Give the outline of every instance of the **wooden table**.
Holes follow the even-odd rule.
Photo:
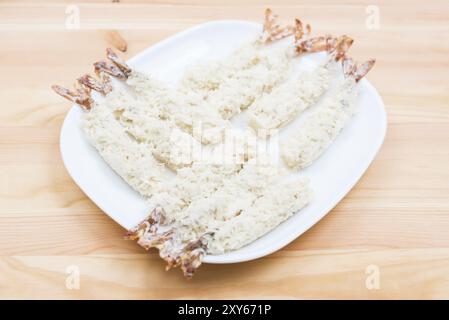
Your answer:
[[[0,298],[449,298],[449,8],[446,0],[418,1],[309,1],[281,0],[270,6],[286,20],[297,16],[313,25],[315,33],[349,34],[357,39],[351,53],[358,60],[376,56],[378,63],[368,77],[383,97],[389,117],[388,131],[384,146],[369,169],[358,184],[330,214],[305,234],[281,251],[259,260],[233,265],[204,265],[191,282],[184,280],[178,269],[167,272],[155,253],[147,254],[134,243],[122,240],[124,231],[89,200],[70,178],[61,160],[58,143],[61,125],[70,104],[54,94],[48,87],[55,83],[70,85],[76,77],[91,70],[91,63],[103,55],[105,46],[118,46],[116,30],[129,46],[125,56],[130,57],[154,43],[191,26],[214,19],[240,19],[260,21],[264,6],[253,0],[232,0],[221,3],[203,0],[186,0],[158,1],[148,4],[144,0],[98,1],[78,1],[78,7],[68,7],[69,1],[58,0],[6,1],[0,3],[0,161]],[[66,29],[73,26],[73,13],[79,8],[81,29]],[[380,18],[376,25],[376,10]],[[79,272],[79,290],[76,281]]]

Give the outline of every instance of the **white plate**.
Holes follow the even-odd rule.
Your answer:
[[[285,246],[307,230],[327,214],[353,187],[372,162],[384,139],[386,131],[386,115],[382,101],[375,88],[365,79],[359,82],[358,113],[340,135],[332,146],[311,166],[301,173],[310,177],[314,191],[314,199],[308,206],[272,231],[251,244],[237,251],[217,256],[206,255],[204,263],[233,263],[255,259],[269,254]],[[86,195],[107,214],[126,229],[130,228],[146,217],[149,209],[143,199],[111,170],[85,138],[80,125],[82,112],[75,104],[68,113],[62,127],[60,144],[63,161],[69,173]],[[244,42],[254,38],[262,30],[259,24],[240,21],[217,21],[203,24],[187,30],[169,38],[147,49],[129,61],[131,66],[141,71],[148,72],[158,79],[175,84],[186,68],[196,62],[223,57]],[[303,57],[301,63],[304,68],[315,64],[320,55]]]

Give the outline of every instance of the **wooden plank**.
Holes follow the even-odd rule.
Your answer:
[[[239,264],[225,265],[204,265],[192,281],[186,281],[176,269],[164,273],[162,262],[155,254],[119,254],[96,256],[89,255],[77,256],[13,256],[0,258],[0,297],[64,298],[167,299],[227,298],[231,299],[254,298],[366,298],[390,299],[397,298],[417,299],[422,298],[445,298],[449,289],[449,248],[424,248],[420,249],[364,249],[281,252],[259,260]],[[378,282],[371,282],[369,277],[374,274],[378,275]],[[79,273],[79,290],[74,280]]]

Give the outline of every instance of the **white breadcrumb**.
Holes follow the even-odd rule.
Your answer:
[[[191,167],[179,168],[175,177],[171,179],[162,182],[159,186],[159,192],[155,193],[148,200],[150,208],[162,207],[165,212],[167,223],[172,223],[177,221],[181,212],[195,200],[205,198],[209,196],[223,186],[224,181],[242,169],[241,165],[214,165],[197,162],[194,162]]]
[[[331,60],[324,64],[318,66],[314,70],[302,73],[299,77],[291,78],[273,89],[270,93],[266,93],[252,104],[248,110],[249,120],[249,125],[256,129],[260,128],[267,129],[276,129],[284,126],[294,119],[306,109],[316,103],[328,89],[337,68],[337,61]]]
[[[181,130],[180,135],[188,138],[184,143],[173,143],[171,138],[178,127],[173,117],[174,111],[162,108],[147,108],[150,103],[157,105],[158,94],[141,94],[136,90],[134,96],[122,90],[115,90],[95,105],[85,118],[86,133],[108,164],[134,188],[147,198],[150,208],[164,208],[164,220],[159,230],[175,230],[170,245],[181,247],[206,233],[210,235],[210,252],[216,254],[239,248],[258,238],[273,228],[308,202],[309,194],[302,179],[295,186],[280,182],[287,174],[286,170],[276,164],[270,163],[269,154],[258,154],[258,138],[251,129],[244,131],[228,131],[223,142],[213,149],[223,152],[223,156],[232,154],[233,160],[212,164],[207,161],[192,161],[186,166],[177,166],[176,160],[182,159],[186,152],[181,149],[195,139]],[[176,177],[167,177],[164,167],[156,159],[176,170]],[[249,227],[256,214],[260,214],[263,223],[254,223],[255,231],[251,234]],[[110,135],[105,138],[97,123],[103,122]],[[274,212],[269,219],[263,205]],[[139,178],[151,182],[143,186]],[[182,147],[178,154],[174,153],[175,147]],[[235,235],[236,230],[242,230],[241,237]],[[228,146],[233,148],[230,154]],[[133,163],[128,163],[129,158]]]
[[[128,136],[125,131],[116,120],[111,110],[103,105],[97,105],[89,112],[84,114],[83,119],[83,127],[85,134],[91,145],[95,147],[102,157],[115,172],[120,176],[134,189],[142,195],[148,197],[155,191],[160,183],[169,177],[168,173],[164,166],[154,159],[152,149],[148,145],[139,143]]]
[[[240,130],[234,129],[226,131],[223,142],[211,148],[209,152],[204,154],[203,161],[214,164],[242,164],[255,157],[260,153],[265,152],[264,145],[258,140],[255,132],[250,127],[245,130]]]
[[[220,142],[222,139],[224,129],[229,128],[229,122],[221,118],[220,114],[214,109],[206,109],[201,108],[203,101],[196,95],[189,92],[182,92],[171,88],[155,80],[151,77],[141,72],[133,71],[129,76],[126,82],[135,92],[135,99],[139,101],[135,111],[142,114],[158,115],[160,119],[172,121],[176,126],[197,138],[201,142],[205,144],[214,144]]]
[[[136,99],[122,90],[115,90],[106,96],[103,101],[96,103],[102,105],[112,110],[117,122],[123,127],[125,131],[139,143],[147,145],[149,150],[152,150],[153,156],[158,160],[162,162],[172,169],[190,165],[193,160],[192,151],[199,142],[195,140],[192,136],[179,129],[174,122],[168,119],[160,119],[158,111],[154,112],[155,108],[151,108],[148,102]]]
[[[296,128],[286,140],[281,143],[281,157],[290,168],[298,170],[310,165],[323,153],[334,140],[349,121],[355,112],[357,91],[356,88],[356,81],[352,78],[346,78],[335,92],[330,96],[325,98],[321,105],[310,114],[300,126]]]
[[[198,234],[213,230],[224,222],[239,214],[242,210],[248,206],[272,183],[284,177],[287,173],[284,168],[274,165],[260,163],[258,159],[252,159],[245,164],[243,168],[238,172],[225,178],[221,187],[205,197],[198,198],[190,204],[188,208],[181,213],[182,223],[191,226]]]
[[[241,170],[225,177],[219,188],[207,189],[197,193],[196,197],[192,197],[187,205],[183,202],[174,209],[172,205],[174,199],[170,198],[166,211],[172,223],[169,227],[176,231],[176,245],[181,246],[192,239],[196,239],[205,234],[211,234],[208,249],[208,253],[217,254],[237,249],[255,240],[301,209],[309,202],[311,193],[307,179],[297,179],[293,182],[281,182],[288,172],[283,168],[274,164],[267,164],[259,159],[252,159],[246,163]]]
[[[312,193],[307,179],[300,178],[293,181],[283,182],[271,185],[264,189],[262,195],[256,198],[252,204],[244,207],[240,214],[225,222],[216,230],[208,247],[208,252],[212,254],[220,254],[238,249],[254,241],[264,235],[295,214],[309,203],[312,197]]]
[[[196,66],[187,72],[181,83],[181,91],[186,92],[193,92],[204,98],[204,108],[216,109],[224,119],[229,119],[248,107],[261,95],[265,92],[269,92],[272,88],[288,77],[291,69],[291,61],[294,55],[292,48],[286,48],[267,45],[250,44],[242,47],[220,62],[212,62]]]

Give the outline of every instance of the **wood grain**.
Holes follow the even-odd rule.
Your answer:
[[[59,153],[59,131],[69,104],[52,93],[48,87],[54,83],[69,85],[80,74],[90,71],[92,61],[103,55],[104,48],[112,43],[107,33],[116,30],[128,45],[126,56],[131,57],[143,49],[183,29],[212,19],[241,19],[258,21],[265,5],[255,0],[234,0],[223,2],[200,0],[145,1],[141,0],[101,1],[78,1],[82,27],[78,30],[65,29],[66,7],[73,1],[39,0],[35,1],[4,1],[0,3],[0,96],[2,103],[0,110],[0,298],[320,298],[449,298],[449,30],[449,8],[446,1],[434,0],[423,3],[416,1],[309,1],[281,0],[270,6],[286,20],[296,16],[311,23],[317,33],[349,34],[357,40],[351,54],[357,59],[376,57],[379,61],[368,77],[382,95],[388,112],[388,131],[384,146],[367,172],[356,186],[332,212],[305,234],[281,251],[265,258],[241,264],[203,266],[192,282],[186,282],[177,271],[165,272],[155,253],[147,254],[133,243],[122,240],[123,230],[105,215],[84,195],[67,174]],[[365,25],[367,5],[376,4],[380,11],[380,29],[370,30]],[[372,264],[380,270],[380,289],[370,290],[365,286],[367,268]],[[80,290],[66,289],[67,266],[77,266],[80,271]]]

